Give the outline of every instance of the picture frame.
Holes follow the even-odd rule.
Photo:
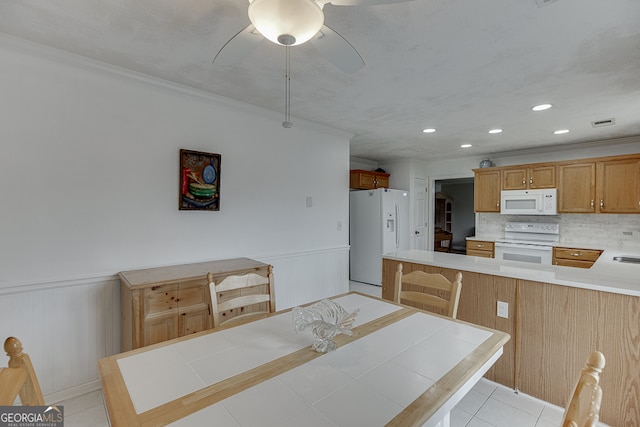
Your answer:
[[[193,210],[216,211],[220,211],[220,187],[221,155],[219,154],[183,149],[180,149],[179,162],[179,210]]]

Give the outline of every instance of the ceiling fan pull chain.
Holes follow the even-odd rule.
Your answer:
[[[285,120],[281,125],[286,128],[291,128],[293,124],[290,120],[290,107],[291,101],[290,78],[290,45],[285,46],[286,54],[286,61],[285,84]]]

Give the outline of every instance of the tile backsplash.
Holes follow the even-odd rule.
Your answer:
[[[504,237],[504,227],[506,222],[551,222],[560,224],[560,240],[562,244],[598,248],[619,248],[640,249],[640,215],[634,214],[566,214],[550,216],[517,216],[487,213],[483,214],[476,214],[476,238],[490,240]]]

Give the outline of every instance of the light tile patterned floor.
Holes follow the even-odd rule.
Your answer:
[[[560,425],[562,417],[563,409],[523,394],[516,394],[513,390],[482,378],[480,381],[454,409],[451,414],[451,427],[556,427]],[[108,423],[103,402],[102,394],[100,390],[57,403],[64,406],[65,414],[65,427],[107,427]],[[350,290],[380,297],[381,293],[380,287],[354,282],[350,282]],[[600,426],[607,427],[602,422]]]

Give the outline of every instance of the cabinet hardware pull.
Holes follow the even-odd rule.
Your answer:
[[[600,208],[604,208],[604,202],[602,198],[600,201]]]
[[[524,185],[526,183],[525,178],[523,178],[522,183]]]
[[[477,244],[478,248],[482,248],[485,246],[482,244],[478,244],[478,246]]]
[[[592,198],[590,206],[592,209],[594,206],[594,201]]]
[[[533,179],[534,178],[530,177],[529,182],[531,185],[533,183]]]
[[[571,253],[572,256],[575,256],[578,257],[582,255],[579,253]]]

